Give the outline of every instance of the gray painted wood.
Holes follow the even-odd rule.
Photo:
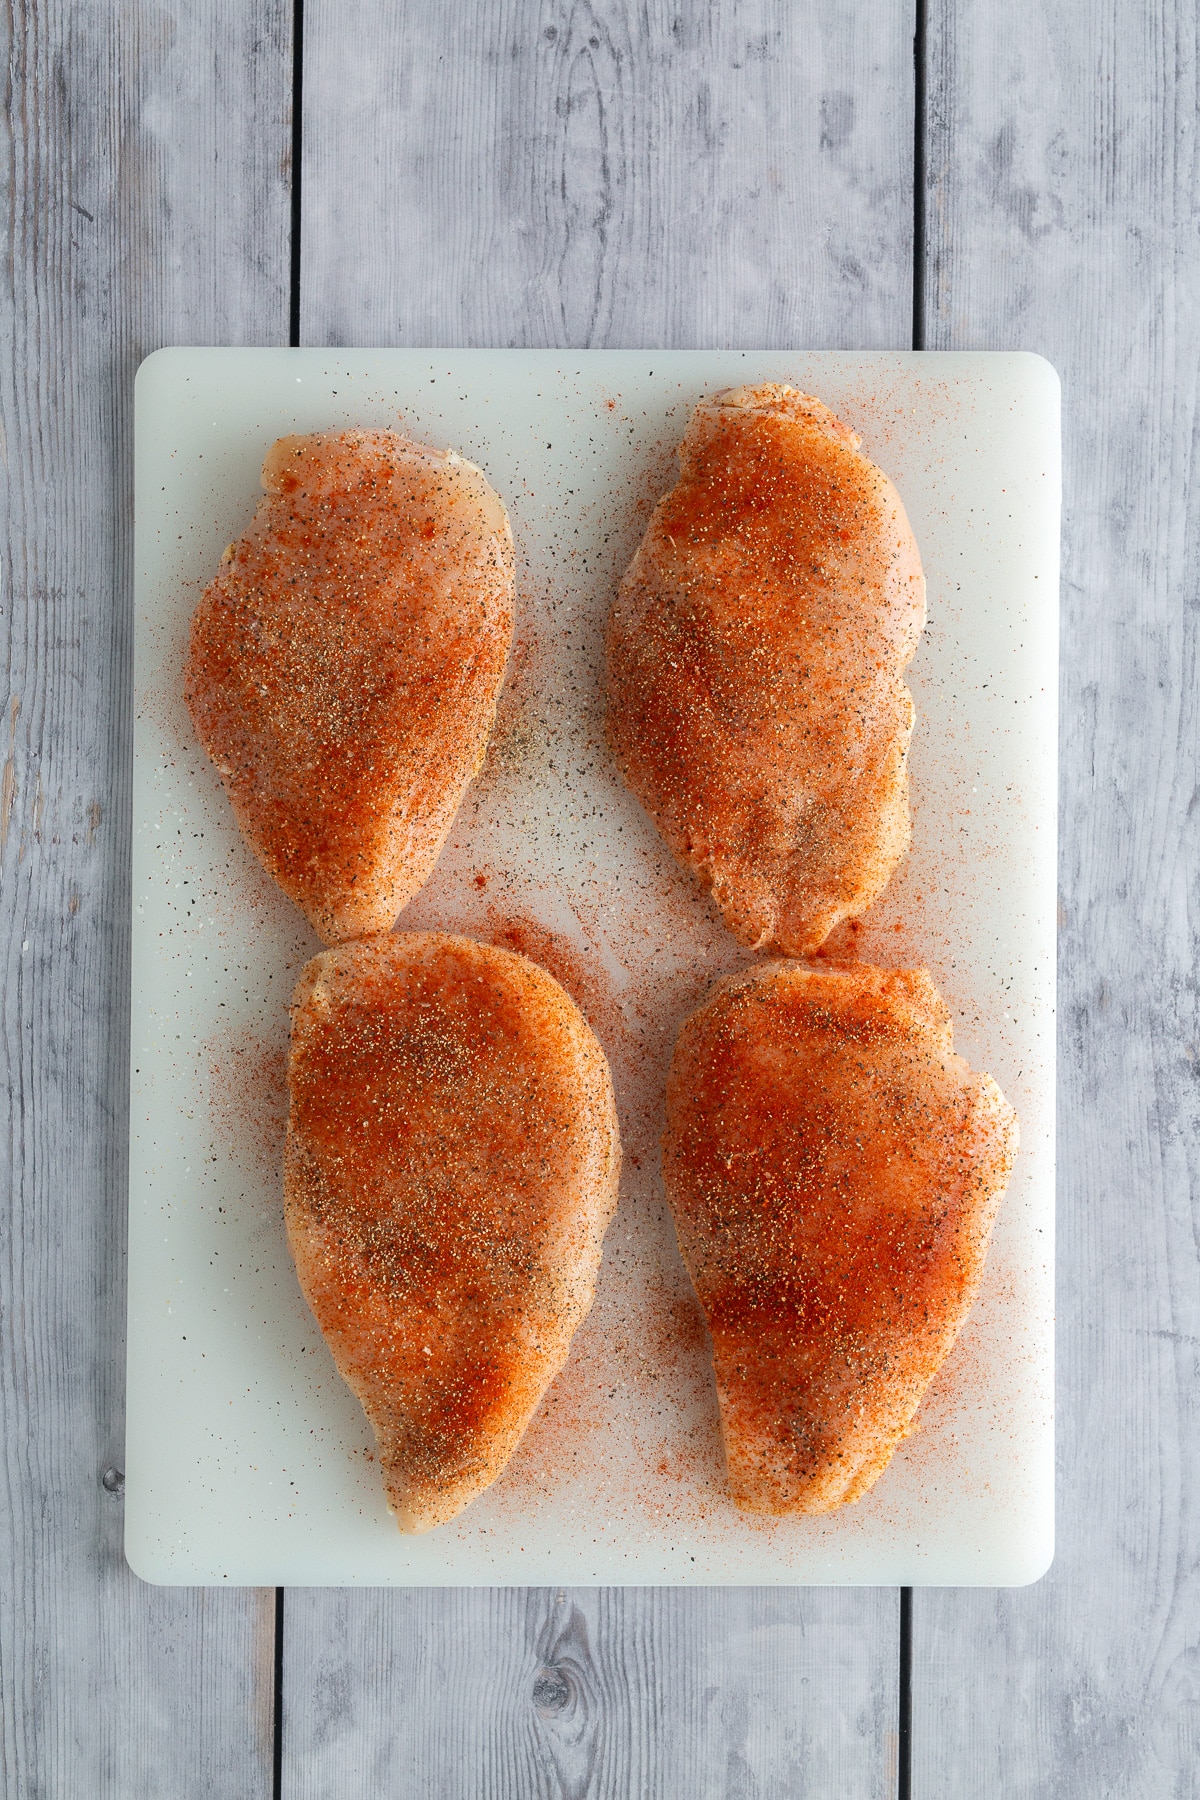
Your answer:
[[[906,346],[911,310],[912,22],[906,4],[859,9],[825,0],[680,8],[576,0],[393,9],[368,0],[307,0],[305,22],[302,339],[319,344]],[[891,1795],[894,1783],[898,1619],[895,1591],[629,1590],[288,1593],[285,1632],[285,1800],[426,1794],[453,1800],[628,1800]]]
[[[909,343],[912,133],[911,5],[888,0],[864,9],[835,0],[681,6],[661,0],[479,0],[456,6],[387,7],[378,0],[309,0],[305,13],[302,341],[320,344],[897,347]]]
[[[1197,941],[1200,515],[1195,489],[1200,263],[1196,224],[1198,74],[1195,7],[1187,0],[1101,7],[1030,0],[936,0],[931,9],[928,320],[930,347],[1022,347],[1042,351],[1060,367],[1065,389],[1066,495],[1062,706],[1059,1551],[1049,1577],[1019,1593],[917,1593],[914,1598],[914,1798],[921,1799],[1185,1800],[1200,1793],[1200,1337]]]
[[[284,1796],[295,1800],[526,1800],[802,1800],[854,1795],[855,1800],[891,1800],[896,1781],[896,1591],[608,1589],[413,1590],[390,1593],[291,1589],[287,1602]]]
[[[273,1596],[149,1589],[129,1574],[121,1551],[127,1094],[131,399],[138,359],[160,343],[286,339],[290,13],[281,0],[227,7],[216,0],[128,0],[121,6],[30,0],[0,17],[9,85],[0,165],[5,249],[0,287],[0,405],[4,450],[1,635],[6,676],[0,756],[0,1135],[6,1172],[0,1220],[0,1406],[4,1420],[4,1485],[0,1519],[0,1790],[11,1800],[92,1795],[98,1800],[236,1800],[270,1793]]]

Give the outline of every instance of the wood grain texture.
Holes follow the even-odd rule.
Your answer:
[[[1063,603],[1060,1057],[1059,1551],[1051,1574],[1033,1589],[1011,1593],[918,1592],[914,1598],[914,1799],[1183,1799],[1200,1794],[1200,1306],[1197,1189],[1200,1172],[1196,894],[1200,504],[1195,491],[1200,252],[1196,231],[1198,74],[1195,7],[1173,0],[1137,6],[934,0],[930,12],[929,347],[1038,349],[1064,378],[1066,482]]]
[[[14,1800],[84,1795],[110,1800],[261,1796],[270,1791],[273,1610],[270,1595],[150,1590],[129,1574],[121,1550],[127,1104],[131,401],[133,372],[142,355],[166,341],[278,341],[286,332],[290,12],[277,0],[230,9],[212,0],[127,0],[123,6],[31,0],[0,15],[8,84],[0,142],[4,241],[0,402],[4,449],[2,637],[6,669],[0,787],[0,1110],[6,1184],[0,1219],[0,1403],[5,1421],[0,1563],[0,1789]]]
[[[308,343],[621,346],[906,346],[911,324],[911,9],[890,2],[867,13],[829,0],[676,8],[611,1],[388,8],[369,0],[306,0],[301,337]],[[625,1590],[367,1593],[289,1592],[285,1638],[285,1800],[426,1794],[457,1800],[575,1796],[599,1799],[891,1795],[894,1781],[898,1617],[895,1591]]]
[[[825,1800],[834,1795],[890,1800],[896,1780],[896,1590],[612,1589],[409,1590],[389,1594],[290,1590],[285,1631],[284,1796],[292,1800],[546,1800]]]
[[[892,0],[864,10],[831,0],[781,6],[770,0],[683,7],[655,0],[502,0],[489,5],[383,7],[378,0],[310,0],[305,12],[302,342],[320,344],[666,347],[893,347],[906,344],[911,293],[912,7]]]

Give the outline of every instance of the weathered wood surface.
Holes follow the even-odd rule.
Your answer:
[[[0,1101],[6,1177],[0,1220],[0,1406],[4,1420],[4,1499],[0,1514],[0,1789],[8,1800],[254,1798],[271,1792],[272,1596],[157,1590],[139,1584],[123,1563],[120,1465],[123,1430],[127,1091],[131,409],[133,373],[142,354],[168,341],[282,341],[287,331],[290,9],[280,0],[229,7],[212,0],[127,0],[123,6],[32,0],[0,16],[8,84],[3,132],[0,402],[4,446],[2,616],[6,670],[0,788],[0,992]]]
[[[868,8],[833,0],[680,6],[663,0],[475,0],[456,6],[387,7],[378,0],[308,0],[305,10],[302,342],[316,344],[674,347],[907,347],[910,335],[913,95],[911,0],[882,0]]]
[[[1197,1521],[1196,982],[1196,521],[1189,491],[1197,400],[1196,25],[1182,0],[1106,8],[930,0],[927,343],[1042,349],[1065,374],[1068,484],[1064,596],[1060,1550],[1049,1578],[1018,1594],[917,1592],[914,1603],[914,1795],[916,1799],[1200,1795]],[[163,341],[280,342],[286,331],[291,6],[284,0],[31,1],[0,16],[9,82],[2,171],[6,242],[0,396],[6,458],[1,620],[8,671],[0,793],[0,1102],[8,1179],[0,1221],[0,1403],[5,1421],[5,1507],[0,1529],[0,1787],[7,1797],[263,1796],[270,1792],[271,1596],[149,1591],[127,1574],[120,1550],[124,1199],[130,385],[139,356]],[[679,9],[605,1],[396,8],[377,0],[307,0],[303,333],[307,342],[905,345],[910,307],[912,4],[857,8],[839,0]],[[893,1792],[897,1604],[891,1592],[624,1591],[337,1594],[304,1590],[287,1599],[285,1796],[367,1796],[883,1795]]]
[[[1190,0],[1109,7],[938,0],[931,6],[927,320],[930,347],[1037,348],[1064,377],[1066,473],[1063,603],[1059,1218],[1059,1485],[1057,1562],[1042,1584],[1019,1593],[917,1592],[914,1597],[914,1800],[1183,1799],[1200,1794],[1200,1354],[1197,929],[1200,513],[1193,477],[1198,427],[1197,18]]]
[[[388,1593],[289,1591],[285,1621],[284,1796],[292,1800],[536,1800],[728,1800],[824,1800],[833,1796],[893,1800],[896,1772],[896,1590],[608,1589],[413,1590]]]
[[[911,313],[912,21],[907,4],[864,10],[824,1],[687,9],[617,3],[386,9],[370,0],[306,0],[301,338],[312,343],[555,345],[907,345]],[[284,1793],[287,1800],[426,1794],[451,1800],[629,1800],[893,1794],[898,1630],[895,1591],[634,1590],[370,1593],[289,1592],[284,1643]]]

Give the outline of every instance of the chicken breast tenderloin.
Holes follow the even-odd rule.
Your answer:
[[[616,1204],[620,1152],[611,1078],[602,1049],[573,1002],[551,976],[523,957],[454,935],[397,934],[340,947],[316,957],[302,972],[293,1003],[285,1177],[286,1226],[300,1284],[342,1375],[360,1401],[376,1434],[388,1501],[403,1531],[424,1531],[453,1517],[496,1478],[510,1457],[592,1304],[604,1234]]]
[[[199,601],[192,626],[184,692],[198,735],[220,772],[241,829],[260,860],[328,943],[386,930],[430,874],[468,784],[482,764],[513,630],[513,549],[506,511],[481,472],[452,452],[439,452],[385,430],[350,430],[279,439],[263,463],[265,499]]]
[[[762,1513],[824,1513],[861,1497],[881,1475],[977,1296],[992,1224],[1017,1151],[1017,1119],[994,1082],[953,1053],[950,1018],[927,972],[772,962],[721,981],[679,1032],[668,1083],[663,1173],[681,1249],[709,1325],[730,1483],[738,1506]]]
[[[797,955],[811,954],[841,920],[861,914],[878,898],[908,845],[909,827],[906,763],[914,706],[901,678],[925,623],[925,585],[917,548],[896,489],[859,450],[859,439],[818,401],[784,385],[768,384],[719,393],[696,406],[682,444],[680,481],[659,503],[622,585],[609,622],[607,734],[620,769],[672,850],[710,886],[731,930],[742,944]]]

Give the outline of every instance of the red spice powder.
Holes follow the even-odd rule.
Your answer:
[[[602,1231],[615,1200],[616,1148],[611,1095],[603,1060],[556,985],[524,962],[461,938],[430,934],[386,936],[342,947],[310,964],[294,1008],[290,1074],[292,1113],[285,1186],[289,1234],[302,1288],[341,1369],[377,1430],[392,1503],[401,1517],[425,1527],[451,1515],[495,1473],[505,1445],[534,1409],[594,1278]]]
[[[903,1432],[975,1296],[994,1213],[1016,1150],[1012,1110],[948,1048],[948,1018],[927,976],[856,965],[821,968],[778,961],[722,987],[685,1028],[676,1049],[668,1091],[664,1171],[683,1250],[711,1327],[735,1489],[745,1504],[765,1512],[828,1510],[865,1492]]]
[[[710,883],[731,931],[749,947],[771,946],[794,956],[814,951],[840,919],[863,912],[881,892],[906,847],[908,818],[904,763],[913,705],[900,677],[915,648],[924,616],[924,579],[903,506],[887,478],[855,448],[857,441],[822,405],[785,388],[769,386],[718,397],[697,407],[682,447],[680,480],[659,504],[614,605],[608,632],[608,736],[621,769],[676,854]]]
[[[611,1057],[627,1049],[630,1033],[618,1001],[607,980],[599,957],[582,951],[563,934],[552,931],[530,916],[511,913],[500,903],[489,908],[487,940],[498,947],[514,951],[547,970],[572,997]]]
[[[183,687],[197,733],[220,771],[240,826],[261,861],[328,943],[385,930],[430,871],[488,736],[512,634],[512,543],[502,506],[478,470],[386,431],[356,430],[279,439],[264,461],[265,496],[248,528],[226,554],[194,613]]]
[[[278,1193],[281,1182],[281,1165],[288,1110],[286,1041],[272,1042],[256,1033],[244,1032],[234,1037],[209,1039],[203,1050],[208,1069],[207,1099],[216,1142],[229,1150],[247,1175],[269,1191]],[[281,1020],[281,1038],[286,1038],[286,1023]]]

